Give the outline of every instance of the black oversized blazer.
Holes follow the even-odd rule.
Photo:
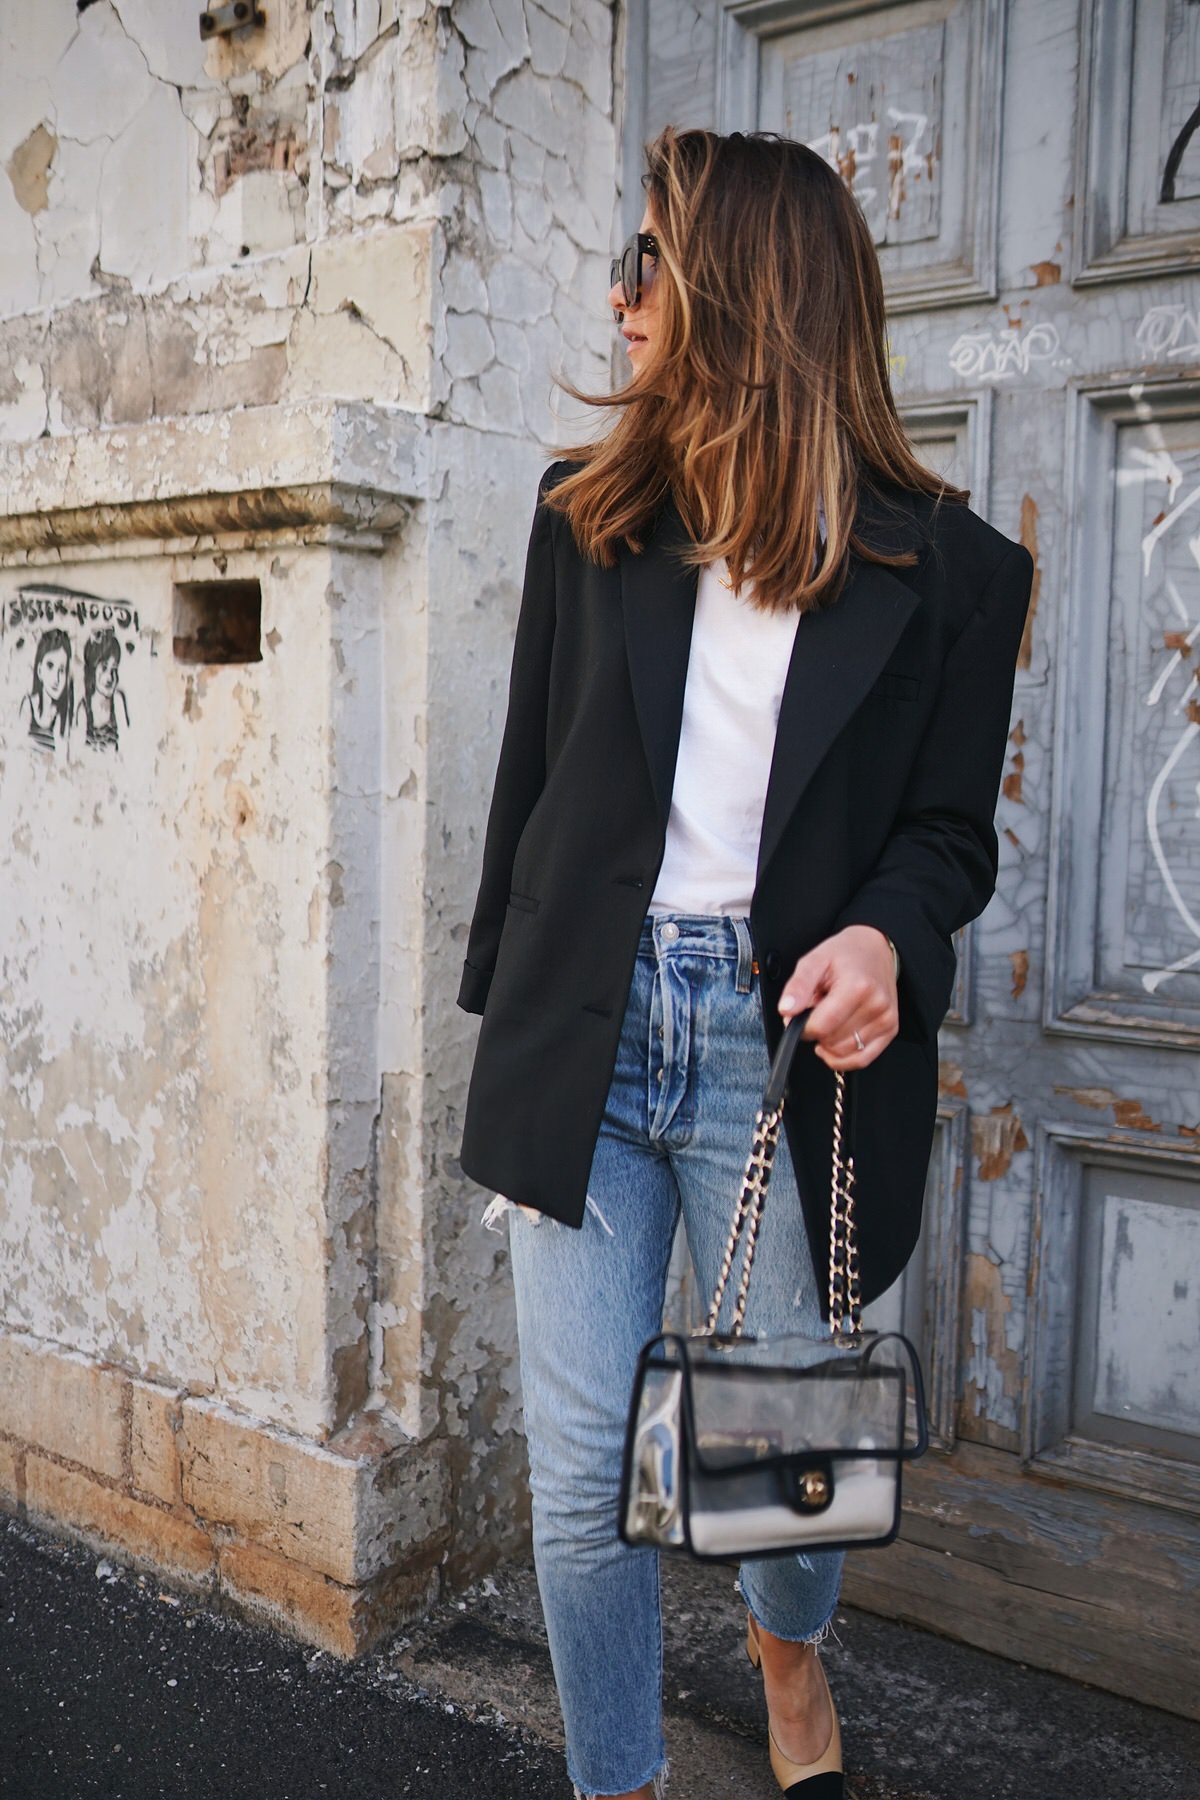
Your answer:
[[[895,570],[857,559],[837,602],[800,617],[784,688],[764,812],[750,926],[758,962],[765,1043],[772,1054],[783,1029],[776,1002],[799,956],[849,923],[871,923],[893,939],[901,956],[898,1035],[869,1066],[854,1073],[855,1165],[864,1300],[880,1294],[904,1268],[918,1234],[938,1095],[937,1038],[956,972],[952,932],[981,913],[995,887],[998,845],[994,824],[1019,647],[1031,590],[1032,558],[962,505],[896,492],[866,496],[858,520],[867,542],[913,548],[918,562]],[[608,1093],[643,921],[662,860],[678,745],[698,575],[672,553],[687,537],[673,502],[662,510],[641,554],[625,551],[606,570],[580,554],[568,522],[540,498],[572,465],[557,462],[543,475],[529,545],[504,731],[458,1005],[483,1015],[467,1101],[460,1166],[479,1183],[576,1227],[584,1214],[591,1161]],[[804,1050],[794,1059],[784,1117],[821,1292],[826,1290],[833,1071]]]

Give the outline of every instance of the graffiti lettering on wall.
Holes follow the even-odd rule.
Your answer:
[[[118,755],[132,723],[127,688],[129,663],[144,636],[136,609],[128,603],[52,584],[27,584],[5,600],[0,620],[5,656],[5,684],[10,700],[5,706],[5,736],[25,741],[38,752],[65,756],[73,746],[102,755]]]
[[[878,176],[880,125],[876,120],[844,128],[834,124],[823,136],[808,140],[808,145],[843,176],[866,213],[877,207],[881,197]],[[887,183],[886,210],[888,218],[899,219],[908,181],[932,180],[935,159],[930,136],[928,114],[887,107],[888,122],[895,128],[887,135]]]
[[[1190,664],[1200,633],[1200,619],[1194,618],[1181,590],[1200,564],[1200,534],[1190,533],[1200,501],[1194,456],[1186,459],[1187,469],[1165,444],[1155,449],[1135,445],[1128,463],[1117,471],[1118,487],[1140,487],[1147,490],[1149,525],[1140,542],[1143,579],[1149,585],[1158,574],[1173,623],[1163,631],[1163,648],[1170,652],[1145,697],[1146,706],[1158,708],[1174,676],[1183,676],[1172,711],[1184,718],[1150,784],[1145,803],[1146,834],[1151,853],[1176,916],[1193,943],[1200,940],[1200,921],[1183,887],[1195,883],[1186,844],[1181,845],[1177,794],[1171,791],[1175,771],[1200,735],[1200,677]],[[1169,977],[1200,964],[1200,949],[1194,948],[1141,976],[1144,991],[1153,994]],[[1178,867],[1172,865],[1182,849],[1186,852]],[[1152,490],[1162,487],[1162,496],[1150,497]],[[1164,831],[1170,831],[1170,843],[1164,843]]]
[[[1200,104],[1197,104],[1177,135],[1169,151],[1164,168],[1159,198],[1161,204],[1170,204],[1176,200],[1176,185],[1179,169],[1186,151],[1200,125]]]
[[[1177,303],[1160,303],[1149,308],[1137,328],[1136,339],[1150,361],[1165,358],[1184,358],[1200,354],[1200,310]]]
[[[1009,327],[1000,330],[961,334],[950,348],[949,359],[952,370],[962,378],[983,381],[1000,381],[1030,374],[1036,364],[1057,358],[1060,344],[1057,328],[1049,321],[1041,321],[1024,329]]]

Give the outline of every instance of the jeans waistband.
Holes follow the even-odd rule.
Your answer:
[[[748,918],[743,916],[721,915],[648,914],[643,922],[639,943],[639,955],[653,956],[657,960],[679,953],[736,961],[736,987],[739,992],[750,992],[752,974],[757,973]]]

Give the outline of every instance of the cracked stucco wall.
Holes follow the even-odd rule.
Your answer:
[[[0,839],[15,901],[0,923],[0,1003],[8,1046],[0,1218],[4,1324],[324,1441],[381,1407],[413,1441],[446,1441],[455,1575],[499,1554],[525,1515],[513,1330],[502,1239],[477,1228],[484,1201],[455,1162],[475,1024],[454,1007],[505,703],[511,644],[537,473],[580,419],[563,424],[552,375],[606,387],[612,347],[606,276],[617,206],[616,9],[602,0],[279,0],[265,35],[201,43],[194,11],[137,0],[56,1],[0,14],[0,457],[37,445],[40,489],[11,484],[6,509],[22,516],[0,548],[0,603],[40,584],[125,604],[137,617],[121,667],[130,720],[117,755],[32,754],[20,705],[38,632],[2,645]],[[263,661],[237,669],[188,667],[173,657],[173,584],[240,577],[262,582]],[[370,529],[358,530],[342,489],[334,524],[284,523],[269,468],[290,457],[307,496],[334,478],[322,436],[297,425],[331,401],[353,408],[353,489]],[[374,481],[402,420],[411,422],[411,472]],[[154,456],[180,475],[180,497],[153,510]],[[241,450],[213,438],[246,408],[256,421]],[[242,492],[226,518],[205,499],[215,479]],[[371,487],[405,498],[383,521]],[[122,507],[148,523],[113,527]]]
[[[327,1008],[320,948],[331,897],[329,815],[309,800],[330,741],[329,696],[316,656],[326,621],[318,561],[280,548],[264,570],[253,552],[224,559],[227,575],[262,572],[267,646],[262,664],[208,671],[172,660],[169,582],[215,576],[212,557],[119,557],[56,568],[56,589],[123,599],[134,621],[122,635],[120,742],[116,752],[36,753],[20,741],[21,702],[41,620],[24,629],[13,609],[45,592],[40,569],[2,569],[4,749],[0,809],[6,892],[0,1006],[5,1051],[0,1256],[5,1324],[160,1378],[181,1377],[294,1428],[319,1432],[329,1412],[324,1316]]]
[[[602,368],[608,344],[604,267],[614,210],[613,8],[598,0],[457,0],[452,7],[400,0],[286,0],[264,45],[201,44],[193,13],[140,0],[98,0],[79,15],[67,0],[0,17],[0,433],[11,438],[235,405],[285,403],[327,393],[409,405],[432,416],[552,438],[551,370]]]

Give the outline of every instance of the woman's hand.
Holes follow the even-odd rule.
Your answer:
[[[815,1041],[814,1051],[830,1068],[848,1070],[868,1066],[897,1034],[899,1019],[893,955],[886,934],[872,925],[851,925],[823,940],[798,960],[779,1000],[779,1010],[785,1021],[795,1012],[810,1006],[814,1009],[804,1028],[803,1037]],[[864,1045],[860,1050],[854,1036],[856,1029]]]

